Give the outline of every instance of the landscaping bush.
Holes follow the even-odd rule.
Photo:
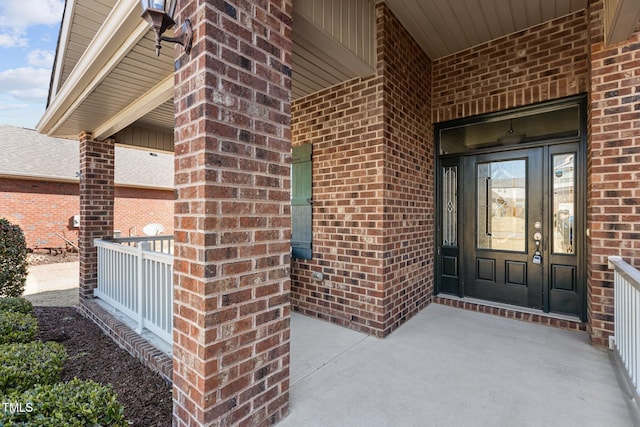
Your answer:
[[[0,297],[0,311],[8,311],[29,314],[31,313],[33,308],[32,303],[28,300],[24,298],[20,297]]]
[[[13,224],[4,218],[0,218],[0,296],[18,297],[22,295],[25,286],[27,273],[27,248],[25,238],[21,228],[17,225]]]
[[[34,342],[7,344],[0,345],[0,395],[15,391],[24,391],[38,384],[51,384],[59,381],[60,377],[67,355],[65,348],[60,344],[53,342],[44,343],[39,341]]]
[[[59,383],[51,385],[40,385],[23,392],[13,392],[3,397],[4,401],[14,404],[14,411],[0,411],[0,425],[6,427],[12,426],[67,427],[105,426],[122,427],[129,425],[124,419],[123,408],[117,401],[117,396],[110,387],[104,386],[89,380],[83,381],[76,378],[66,383]]]
[[[6,311],[0,311],[0,344],[19,343],[27,343],[35,340],[38,333],[38,326],[36,318],[29,314]]]

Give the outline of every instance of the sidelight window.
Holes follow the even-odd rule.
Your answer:
[[[554,226],[552,235],[553,237],[553,249],[554,253],[565,254],[574,254],[574,243],[575,183],[575,156],[572,152],[568,154],[553,155],[553,216]]]
[[[458,246],[457,237],[458,230],[457,229],[457,178],[458,170],[457,166],[443,167],[443,193],[442,212],[443,246],[450,246],[454,247]]]

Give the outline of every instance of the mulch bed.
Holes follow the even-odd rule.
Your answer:
[[[75,378],[90,379],[102,384],[111,384],[118,395],[118,401],[125,407],[125,417],[134,426],[148,427],[153,426],[172,426],[172,387],[158,375],[154,373],[119,347],[94,323],[84,317],[74,307],[34,307],[34,314],[38,319],[41,341],[57,341],[66,348],[69,357],[62,374],[63,382]]]

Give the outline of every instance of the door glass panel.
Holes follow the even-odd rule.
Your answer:
[[[554,219],[553,242],[553,253],[570,254],[574,254],[574,212],[575,200],[574,196],[575,182],[575,156],[573,153],[553,155],[553,207]]]
[[[440,129],[439,133],[440,147],[440,154],[466,153],[480,148],[499,147],[542,140],[546,139],[575,137],[579,136],[580,120],[580,110],[578,105],[571,105],[554,108],[528,115],[510,116],[504,116],[498,119]]]
[[[443,210],[442,214],[443,220],[443,246],[457,246],[457,166],[443,167]]]
[[[478,226],[477,245],[478,249],[489,249],[524,252],[526,248],[526,227],[526,159],[514,160],[483,163],[477,165],[477,182],[478,186],[477,197],[477,222]]]

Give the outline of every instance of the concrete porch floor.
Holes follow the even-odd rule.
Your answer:
[[[606,349],[592,348],[586,334],[573,332],[432,304],[384,340],[379,339],[294,313],[292,314],[290,413],[278,426],[314,426],[386,426],[634,426]]]
[[[436,304],[432,304],[384,340],[365,335],[322,321],[293,313],[291,325],[291,370],[290,415],[277,425],[286,427],[467,426],[589,426],[628,427],[634,424],[606,350],[594,348],[589,344],[587,334],[567,331]],[[27,286],[28,297],[37,297],[68,288],[75,304],[77,300],[77,265],[71,263],[30,269]],[[61,305],[60,296],[55,294],[50,305]]]

